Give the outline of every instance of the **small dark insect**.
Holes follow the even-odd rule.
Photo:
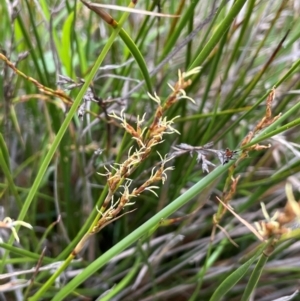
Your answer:
[[[234,155],[238,153],[239,152],[235,150],[233,151],[228,148],[226,148],[224,152],[221,154],[223,154],[222,163],[224,165],[230,161],[230,160],[234,160]]]

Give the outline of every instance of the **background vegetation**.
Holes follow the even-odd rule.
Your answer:
[[[0,1],[0,105],[1,227],[0,300],[250,300],[297,300],[300,272],[298,229],[300,211],[298,202],[300,160],[299,145],[299,64],[300,6],[298,0],[174,1],[100,1],[106,4],[123,6],[121,10],[102,7],[83,1]]]

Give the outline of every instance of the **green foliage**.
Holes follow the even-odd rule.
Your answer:
[[[295,292],[299,276],[292,259],[298,260],[293,249],[299,231],[300,207],[290,188],[285,192],[286,183],[290,182],[297,188],[300,168],[299,145],[299,60],[297,50],[300,28],[296,1],[219,0],[215,1],[114,1],[121,9],[98,6],[99,2],[69,1],[58,4],[54,1],[22,1],[16,6],[10,1],[0,0],[0,99],[0,161],[1,229],[1,257],[0,270],[3,283],[0,289],[8,300],[80,300],[85,297],[101,300],[205,300],[237,300],[262,299],[266,290],[270,301]],[[269,218],[268,212],[281,211]],[[257,239],[266,240],[256,246]],[[246,263],[238,262],[246,255]],[[288,283],[283,280],[289,274]]]

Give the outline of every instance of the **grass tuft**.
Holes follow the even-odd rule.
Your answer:
[[[297,1],[218,0],[214,1],[106,1],[102,3],[83,1],[67,1],[62,4],[52,1],[24,1],[20,3],[0,0],[0,119],[0,176],[1,280],[0,291],[3,300],[103,300],[267,300],[297,300],[299,275],[298,262],[300,203],[299,199],[300,143],[297,129],[299,125],[299,65],[298,50],[299,31],[299,6]]]

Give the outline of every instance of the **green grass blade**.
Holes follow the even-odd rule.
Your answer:
[[[257,257],[261,255],[264,249],[266,249],[267,245],[266,243],[263,243],[257,251],[255,255],[245,263],[242,265],[227,277],[218,287],[210,299],[210,301],[217,301],[221,300],[232,287],[242,278],[257,258]]]
[[[134,42],[126,32],[123,28],[120,31],[120,36],[128,48],[135,59],[140,68],[140,70],[145,80],[149,94],[153,94],[153,90],[151,82],[151,80],[147,67],[146,63],[139,49]]]
[[[234,4],[233,6],[222,22],[218,27],[210,39],[206,44],[202,50],[194,60],[190,66],[189,65],[189,70],[202,65],[203,63],[207,58],[210,53],[220,40],[222,37],[227,31],[227,30],[233,21],[234,19],[243,7],[246,2],[245,0],[237,0]]]
[[[253,271],[246,287],[243,295],[241,301],[248,301],[251,296],[251,295],[255,289],[257,284],[259,280],[264,267],[268,259],[268,255],[267,257],[264,253],[262,253],[258,262],[255,267]]]

